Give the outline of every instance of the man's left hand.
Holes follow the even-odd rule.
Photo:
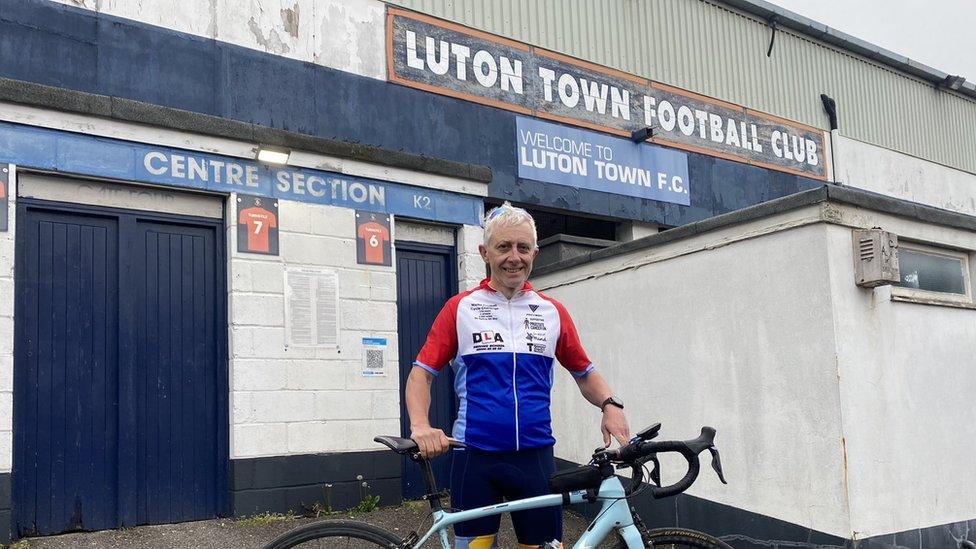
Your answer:
[[[605,447],[610,447],[612,436],[622,446],[628,443],[630,439],[629,427],[623,410],[613,405],[606,405],[604,409],[601,425],[601,429],[603,434]]]

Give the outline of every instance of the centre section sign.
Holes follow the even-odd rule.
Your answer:
[[[387,8],[387,69],[390,82],[538,117],[625,136],[649,126],[653,131],[651,142],[823,180],[827,174],[824,152],[825,136],[821,130],[618,71],[444,21],[394,8]]]
[[[684,205],[690,205],[687,157],[685,153],[589,131],[569,127],[524,117],[517,117],[517,160],[519,177],[551,183]]]

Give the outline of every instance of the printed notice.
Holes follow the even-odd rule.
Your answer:
[[[387,374],[384,366],[385,362],[385,352],[387,345],[387,340],[384,338],[362,338],[363,354],[363,368],[362,373],[363,377],[385,377]]]
[[[285,317],[286,345],[298,347],[338,347],[338,314],[337,275],[335,271],[304,268],[291,268],[285,272]]]

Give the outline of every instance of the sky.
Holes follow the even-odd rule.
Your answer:
[[[950,74],[962,75],[970,82],[976,82],[976,0],[767,0],[772,3],[856,37]]]

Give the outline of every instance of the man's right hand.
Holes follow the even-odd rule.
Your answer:
[[[411,427],[411,439],[417,443],[422,457],[426,459],[430,459],[446,453],[449,448],[450,440],[441,429],[437,429],[430,426]]]

